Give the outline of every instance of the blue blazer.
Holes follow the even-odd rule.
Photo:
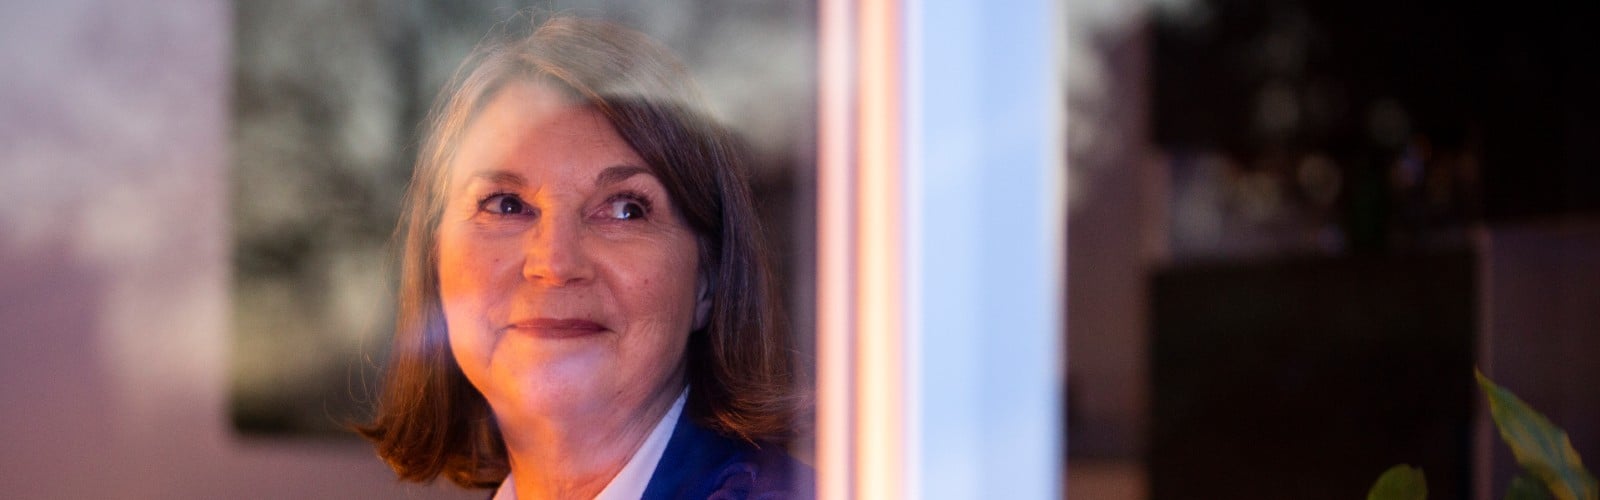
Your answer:
[[[793,459],[780,446],[764,443],[758,447],[744,441],[728,438],[695,423],[684,410],[680,416],[661,458],[648,483],[642,498],[648,500],[748,499],[753,500],[807,499],[814,498],[814,471],[808,466]]]

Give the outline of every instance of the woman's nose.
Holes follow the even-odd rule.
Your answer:
[[[585,282],[592,278],[592,266],[583,248],[581,223],[561,220],[555,217],[542,217],[537,226],[528,236],[527,247],[523,269],[525,279],[548,286],[566,286]]]

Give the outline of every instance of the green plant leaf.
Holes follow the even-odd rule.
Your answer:
[[[1493,383],[1479,371],[1475,373],[1478,382],[1487,399],[1493,418],[1502,438],[1509,446],[1519,464],[1535,477],[1540,479],[1557,500],[1600,500],[1600,489],[1595,478],[1585,470],[1566,433],[1507,390]]]
[[[1374,484],[1367,495],[1367,500],[1426,500],[1427,492],[1425,477],[1421,469],[1403,464],[1394,466],[1383,473]]]
[[[1540,481],[1525,474],[1520,474],[1513,479],[1508,487],[1504,500],[1550,500],[1550,493]]]

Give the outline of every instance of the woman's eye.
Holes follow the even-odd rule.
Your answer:
[[[480,205],[480,210],[497,215],[519,215],[528,213],[531,211],[527,204],[515,196],[508,194],[497,194],[485,199]]]
[[[610,202],[607,213],[608,217],[618,220],[626,220],[641,219],[645,217],[646,211],[640,203],[629,199],[618,199]]]

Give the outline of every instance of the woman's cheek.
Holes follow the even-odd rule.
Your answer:
[[[492,270],[504,266],[506,256],[498,255],[482,242],[471,241],[469,231],[454,228],[440,233],[439,285],[441,305],[444,313],[450,344],[460,367],[470,375],[486,365],[491,333],[485,330],[488,301],[492,292]]]
[[[682,246],[682,241],[656,247],[653,253],[655,258],[635,269],[637,273],[634,290],[642,292],[636,299],[649,304],[648,309],[652,310],[659,319],[673,324],[672,328],[683,328],[692,317],[697,264],[691,252],[684,252],[673,247]]]

